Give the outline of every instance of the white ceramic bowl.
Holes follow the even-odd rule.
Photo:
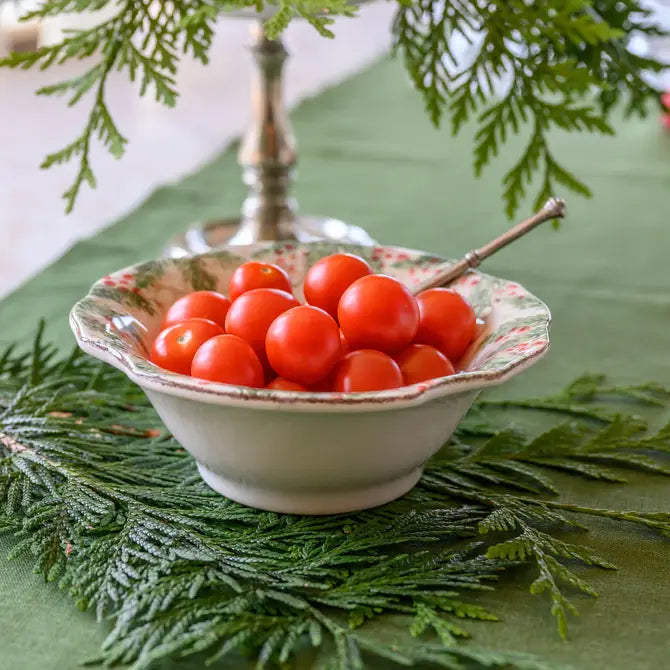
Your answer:
[[[147,351],[158,332],[164,311],[180,296],[197,289],[217,289],[225,293],[232,270],[247,259],[270,261],[283,266],[291,276],[296,296],[302,298],[301,282],[308,268],[319,258],[342,250],[364,256],[376,271],[394,276],[410,286],[438,272],[447,261],[424,252],[394,247],[363,247],[321,242],[308,244],[284,243],[238,247],[191,258],[154,260],[119,271],[98,281],[71,312],[71,325],[81,349],[123,371],[144,390],[169,431],[196,459],[201,476],[212,488],[238,502],[263,509],[289,513],[316,514],[347,512],[380,505],[404,494],[419,480],[424,463],[447,441],[481,389],[505,381],[539,359],[548,350],[550,314],[546,305],[515,283],[476,272],[466,275],[452,287],[468,298],[486,323],[459,365],[460,374],[390,391],[354,394],[273,391],[213,383],[161,370],[147,360]]]

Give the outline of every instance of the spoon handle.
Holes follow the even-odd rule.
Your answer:
[[[441,273],[412,288],[412,291],[415,295],[427,289],[447,285],[471,269],[478,267],[482,261],[544,222],[553,219],[564,217],[566,212],[566,204],[563,199],[551,197],[540,210],[529,218],[517,224],[498,237],[479,248],[467,252],[462,258],[451,265]]]

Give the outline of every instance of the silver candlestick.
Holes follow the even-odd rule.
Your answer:
[[[166,251],[167,255],[175,257],[201,253],[227,245],[236,245],[267,241],[293,239],[304,242],[322,239],[361,244],[374,244],[374,240],[361,228],[330,217],[298,215],[297,201],[289,193],[297,158],[295,138],[284,106],[282,92],[282,69],[288,54],[281,40],[271,40],[265,35],[262,22],[257,19],[252,26],[252,52],[257,67],[252,88],[252,121],[241,143],[238,160],[243,170],[243,181],[250,188],[239,217],[195,224],[185,232],[172,239]]]

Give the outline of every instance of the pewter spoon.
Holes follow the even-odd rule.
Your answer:
[[[411,288],[414,295],[431,288],[446,286],[470,270],[479,266],[482,261],[544,222],[550,220],[564,217],[566,213],[566,204],[563,199],[551,197],[539,211],[527,219],[517,224],[498,237],[479,248],[469,251],[459,260],[450,265],[443,271]]]

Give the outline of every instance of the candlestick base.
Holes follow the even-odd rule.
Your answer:
[[[373,245],[377,243],[364,229],[337,219],[320,216],[299,216],[286,222],[285,228],[280,225],[276,228],[277,235],[271,238],[260,234],[253,220],[238,218],[223,219],[195,225],[186,231],[175,236],[171,239],[165,251],[165,255],[173,258],[204,253],[224,246],[249,244],[266,241],[293,239],[302,242],[322,240],[361,245]]]

